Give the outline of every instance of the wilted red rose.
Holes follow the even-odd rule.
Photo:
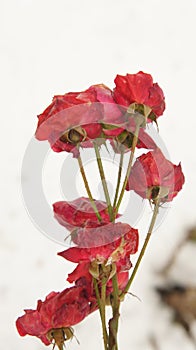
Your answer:
[[[150,107],[152,111],[155,115],[157,117],[163,114],[165,107],[165,100],[164,95],[162,90],[157,83],[153,83],[152,76],[141,71],[136,74],[127,74],[126,76],[116,75],[115,82],[116,86],[113,93],[114,98],[116,102],[120,105],[124,106],[128,106],[133,103],[141,104]]]
[[[103,226],[95,228],[89,228],[79,229],[74,238],[74,242],[79,246],[77,247],[73,247],[66,250],[57,254],[70,261],[77,263],[84,261],[88,261],[91,262],[95,260],[101,263],[109,259],[113,262],[116,262],[128,255],[136,253],[138,248],[138,230],[133,228],[129,225],[124,223],[110,223],[110,224]]]
[[[66,202],[68,201],[60,201],[53,204],[54,215],[58,222],[69,230],[71,231],[76,227],[84,227],[91,228],[106,224],[110,222],[109,213],[108,215],[107,205],[105,202],[98,200],[94,200],[97,209],[101,217],[102,221],[100,223],[97,217],[89,199],[85,197],[81,197],[72,201]]]
[[[57,152],[66,151],[77,154],[76,146],[82,143],[83,147],[91,147],[92,145],[89,141],[101,136],[102,128],[100,122],[104,120],[111,120],[116,121],[121,113],[113,99],[111,90],[103,84],[91,86],[91,87],[85,91],[81,92],[68,93],[64,95],[60,95],[54,96],[53,101],[44,111],[43,113],[38,116],[39,120],[35,136],[39,140],[48,140],[50,143],[53,150]]]
[[[115,264],[117,274],[119,274],[128,271],[131,267],[130,254],[136,254],[138,247],[138,231],[127,224],[121,223],[111,223],[107,225],[95,228],[91,228],[79,229],[75,243],[79,243],[80,246],[88,246],[88,248],[73,247],[57,254],[70,261],[78,264],[72,273],[69,274],[67,279],[70,283],[74,282],[78,284],[80,280],[85,285],[89,292],[89,293],[92,302],[94,297],[93,290],[92,275],[98,279],[101,278],[99,274],[100,273],[99,266],[105,267],[107,271],[108,282],[113,273],[113,264]],[[98,243],[107,241],[111,243],[97,246]],[[108,288],[108,293],[112,292]],[[109,237],[105,238],[107,234]]]
[[[36,310],[25,310],[25,314],[17,319],[16,324],[17,329],[20,335],[24,336],[28,334],[40,338],[45,345],[49,345],[51,343],[47,337],[47,333],[52,329],[60,329],[64,327],[69,327],[80,322],[89,314],[90,310],[89,302],[87,292],[83,287],[78,286],[74,287],[68,288],[61,292],[53,292],[49,294],[43,303],[40,299],[38,302]]]
[[[159,148],[154,151],[149,152],[138,157],[132,168],[128,183],[126,189],[129,190],[133,190],[137,193],[143,198],[155,200],[158,198],[161,199],[161,202],[167,202],[171,201],[178,193],[181,190],[185,180],[181,168],[181,164],[175,166],[171,161],[167,160]]]

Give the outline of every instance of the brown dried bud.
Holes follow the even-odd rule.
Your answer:
[[[78,127],[71,129],[67,132],[62,135],[61,134],[60,141],[61,141],[65,143],[68,142],[73,144],[77,144],[85,140],[87,135],[85,130],[79,126],[80,127]]]

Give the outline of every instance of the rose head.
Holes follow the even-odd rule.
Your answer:
[[[108,283],[116,271],[120,278],[121,274],[127,272],[131,267],[130,254],[136,254],[138,247],[138,230],[131,228],[128,224],[118,223],[110,223],[110,224],[96,228],[90,228],[80,229],[76,241],[78,243],[85,248],[73,247],[57,254],[68,260],[78,264],[74,271],[68,275],[68,282],[84,285],[88,290],[91,302],[94,302],[93,282],[92,277],[96,278],[100,282],[104,275]],[[105,242],[107,234],[110,237],[111,242],[107,244],[96,246],[97,242]],[[111,294],[111,283],[108,287],[108,294]],[[81,244],[81,240],[85,240]],[[111,239],[112,234],[112,241]]]
[[[49,330],[57,329],[68,328],[78,323],[84,319],[89,313],[90,309],[87,292],[83,287],[77,286],[79,287],[74,287],[68,288],[63,291],[58,293],[54,292],[50,293],[46,298],[44,302],[39,299],[36,310],[25,310],[25,315],[18,318],[16,322],[16,326],[18,331],[21,336],[25,336],[27,334],[40,338],[45,345],[49,345],[51,342],[47,337]]]
[[[127,224],[121,223],[110,223],[110,224],[96,228],[92,228],[80,229],[74,242],[80,246],[78,247],[73,247],[66,250],[57,254],[74,263],[89,262],[97,261],[97,263],[104,263],[108,260],[108,263],[116,262],[122,259],[131,254],[136,254],[138,247],[138,230],[133,228]],[[99,244],[102,242],[102,245]]]
[[[98,200],[94,200],[97,209],[101,217],[102,221],[100,223],[96,215],[89,199],[84,197],[81,197],[69,202],[63,201],[57,202],[53,204],[54,215],[58,222],[69,230],[71,231],[77,227],[82,227],[91,228],[106,224],[110,222],[109,216],[106,203]]]
[[[173,199],[178,193],[181,190],[184,183],[184,176],[181,168],[181,164],[175,165],[165,158],[161,150],[158,148],[154,151],[149,152],[138,157],[132,168],[128,183],[126,189],[129,190],[133,190],[142,197],[154,201],[159,198],[160,202],[168,202],[173,200]]]
[[[164,95],[162,90],[157,83],[153,83],[153,80],[150,74],[147,74],[141,71],[136,74],[127,74],[126,76],[116,75],[115,82],[116,86],[113,93],[114,98],[116,102],[120,105],[125,106],[129,106],[134,103],[145,106],[149,107],[155,116],[155,119],[163,114],[165,107],[165,100]],[[151,115],[148,116],[148,121],[151,121]]]
[[[82,143],[82,147],[92,147],[92,143],[90,141],[101,136],[102,128],[100,122],[104,120],[108,121],[111,119],[115,121],[121,113],[113,99],[111,90],[103,84],[91,86],[91,87],[85,91],[81,92],[68,93],[64,95],[60,95],[54,96],[53,101],[44,111],[43,113],[38,116],[38,124],[35,136],[39,140],[47,140],[50,142],[52,149],[56,152],[66,151],[71,152],[77,157],[77,146]]]

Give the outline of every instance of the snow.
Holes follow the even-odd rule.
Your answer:
[[[194,350],[193,345],[178,325],[171,326],[171,311],[163,306],[153,288],[159,283],[165,283],[157,272],[167,261],[185,230],[196,223],[195,201],[196,189],[195,184],[196,172],[195,139],[196,122],[195,113],[195,90],[196,70],[195,25],[196,5],[195,0],[179,1],[142,0],[134,1],[101,0],[97,1],[41,0],[0,0],[1,60],[0,70],[1,82],[1,124],[3,128],[0,140],[1,152],[0,251],[0,266],[1,270],[0,292],[1,314],[0,340],[2,348],[19,350],[44,350],[44,345],[37,339],[30,337],[20,338],[15,328],[15,319],[23,313],[23,308],[35,308],[37,299],[43,299],[52,290],[61,290],[65,287],[67,273],[73,269],[73,265],[56,256],[57,252],[62,250],[62,245],[48,239],[32,222],[26,211],[21,191],[20,180],[22,162],[28,144],[33,137],[37,122],[36,118],[51,101],[53,95],[73,91],[83,90],[95,83],[104,83],[112,88],[115,74],[135,73],[140,70],[150,73],[163,89],[166,97],[167,107],[165,114],[159,120],[160,134],[174,163],[181,161],[186,180],[183,190],[177,197],[162,224],[154,233],[151,243],[131,290],[141,301],[129,295],[122,306],[121,319],[120,349],[154,350],[149,339],[154,336],[159,346],[158,350],[172,350],[179,347],[184,350]],[[100,323],[96,312],[74,328],[80,341],[80,347],[74,339],[67,345],[68,349],[98,349],[102,348]],[[184,247],[168,279],[196,285],[195,254],[195,247]],[[51,188],[51,198],[56,194],[52,175],[45,187],[46,192]],[[54,201],[60,200],[58,192]],[[32,169],[37,167],[35,158]]]

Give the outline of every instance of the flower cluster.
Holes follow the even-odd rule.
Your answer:
[[[109,138],[114,140],[123,145],[129,149],[131,149],[135,122],[134,118],[138,112],[144,115],[146,123],[157,119],[163,112],[165,107],[164,96],[162,91],[158,84],[154,84],[151,75],[141,72],[131,75],[129,74],[125,77],[118,75],[115,80],[117,86],[113,91],[103,84],[95,85],[82,92],[77,92],[54,96],[53,101],[39,117],[36,133],[37,140],[48,140],[52,148],[55,152],[59,152],[63,151],[72,152],[76,158],[79,153],[78,149],[80,146],[84,148],[93,147],[93,140],[98,138],[104,141]],[[145,147],[154,146],[153,142],[143,129],[141,129],[141,142],[138,142],[138,147]]]
[[[144,199],[148,199],[154,207],[153,217],[148,234],[148,240],[152,232],[160,203],[172,201],[182,188],[184,181],[181,165],[175,165],[167,159],[146,131],[147,123],[157,122],[157,118],[163,114],[165,107],[165,100],[163,92],[157,83],[153,83],[151,75],[140,72],[136,74],[118,75],[115,80],[116,87],[112,90],[102,84],[93,86],[82,92],[72,92],[54,97],[52,102],[38,118],[38,124],[36,134],[37,140],[48,140],[54,152],[71,152],[77,159],[88,197],[82,197],[69,201],[60,201],[53,204],[54,218],[69,231],[72,246],[57,254],[65,259],[77,264],[72,272],[68,274],[67,281],[73,285],[58,293],[54,292],[50,293],[43,302],[38,300],[37,310],[26,310],[24,315],[18,318],[16,324],[19,333],[22,337],[27,334],[36,336],[46,345],[52,343],[62,350],[64,342],[74,336],[72,326],[80,322],[89,314],[99,309],[102,325],[105,350],[117,350],[117,335],[120,304],[129,288],[136,273],[144,251],[139,256],[130,278],[129,271],[132,267],[130,256],[136,253],[138,249],[139,235],[138,230],[123,222],[119,221],[123,215],[119,214],[119,210],[125,191],[134,191]],[[101,180],[105,196],[105,201],[98,200],[93,197],[83,166],[80,152],[81,148],[94,148]],[[120,154],[120,160],[118,178],[113,204],[108,189],[100,153],[101,147],[107,147],[107,142],[115,154]],[[123,156],[130,156],[124,181],[121,185]],[[112,316],[106,328],[105,305],[110,305],[112,309]],[[146,149],[147,153],[143,154],[134,160],[136,148]]]

